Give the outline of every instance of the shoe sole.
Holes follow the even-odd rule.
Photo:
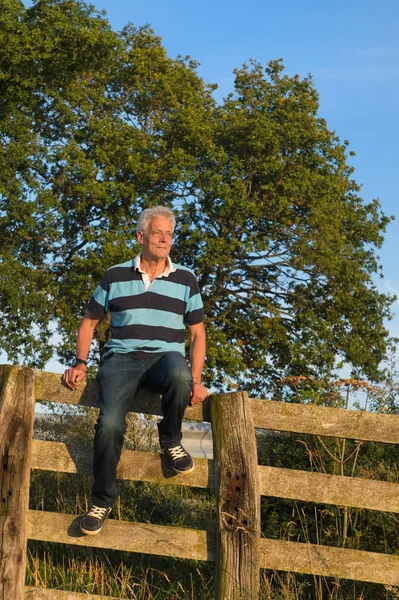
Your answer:
[[[99,529],[94,531],[86,530],[81,526],[80,528],[81,532],[82,532],[87,535],[94,535],[98,534],[102,531],[102,527]]]
[[[179,470],[172,466],[173,465],[168,465],[170,469],[171,469],[175,472],[179,474],[186,474],[190,473],[194,470],[195,466],[194,465],[190,468],[186,470]]]

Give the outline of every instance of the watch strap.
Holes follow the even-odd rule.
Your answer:
[[[79,358],[75,358],[72,363],[72,367],[75,367],[80,364],[85,364],[83,365],[87,366],[87,361]]]

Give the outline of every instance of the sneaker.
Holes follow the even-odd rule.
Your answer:
[[[166,457],[167,461],[169,465],[175,472],[180,473],[187,473],[191,472],[194,468],[192,457],[185,450],[182,445],[178,445],[178,446],[170,448],[164,448],[163,451]]]
[[[112,509],[111,507],[103,508],[99,507],[95,505],[91,505],[88,511],[82,516],[81,521],[80,528],[83,533],[90,535],[94,535],[99,533],[103,527],[106,519],[110,513]]]

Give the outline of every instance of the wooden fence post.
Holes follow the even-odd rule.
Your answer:
[[[7,365],[1,365],[0,370],[0,508],[0,573],[1,599],[10,600],[23,600],[25,579],[27,539],[27,513],[29,505],[30,470],[33,425],[35,406],[34,385],[35,375],[32,369]]]
[[[256,443],[255,433],[250,406],[246,391],[214,395],[211,399],[211,413],[218,512],[218,522],[216,568],[216,585],[215,596],[216,600],[257,600],[259,596],[260,566],[259,556],[260,520],[260,492]]]

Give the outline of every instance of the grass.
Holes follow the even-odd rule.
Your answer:
[[[44,587],[86,594],[94,594],[131,600],[214,600],[214,566],[208,563],[136,554],[78,548],[69,546],[30,542],[28,552],[26,584],[30,586]],[[263,570],[261,574],[261,588],[259,600],[399,600],[398,588],[354,582],[347,582],[326,578]]]
[[[75,548],[69,546],[44,544],[35,542],[28,547],[26,585],[53,588],[81,593],[102,595],[133,600],[208,600],[213,597],[213,566],[207,565],[205,572],[193,561],[185,561],[135,554],[127,554],[123,557],[117,552]]]

